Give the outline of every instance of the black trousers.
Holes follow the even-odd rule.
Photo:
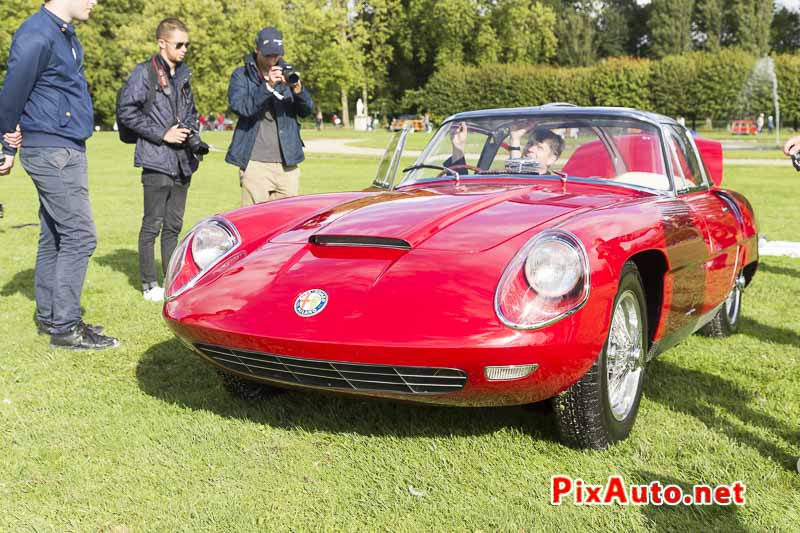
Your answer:
[[[158,285],[155,264],[154,244],[157,236],[161,234],[160,240],[162,265],[162,274],[165,274],[170,258],[176,247],[182,227],[186,201],[190,180],[186,178],[176,178],[149,170],[144,170],[141,179],[144,191],[144,214],[139,235],[138,246],[139,264],[143,290],[147,290]]]

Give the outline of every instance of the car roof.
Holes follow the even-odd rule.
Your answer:
[[[578,117],[583,116],[599,116],[629,118],[651,123],[657,125],[666,123],[677,125],[677,121],[672,118],[655,113],[624,107],[579,106],[563,103],[550,103],[534,107],[501,108],[478,110],[458,113],[450,116],[444,122],[492,117],[512,117],[517,115],[568,116]]]

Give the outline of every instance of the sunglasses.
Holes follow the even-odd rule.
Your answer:
[[[182,42],[172,43],[168,41],[166,41],[170,44],[177,50],[184,48],[188,51],[191,43],[189,42]]]

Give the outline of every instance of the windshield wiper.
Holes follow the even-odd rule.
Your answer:
[[[402,169],[403,173],[418,169],[432,169],[445,171],[458,180],[460,176],[458,172],[448,167],[437,165],[423,164],[418,165],[413,165],[409,167]]]

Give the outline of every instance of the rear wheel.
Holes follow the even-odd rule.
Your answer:
[[[282,390],[271,386],[247,380],[228,372],[221,370],[217,370],[224,388],[231,396],[250,402],[256,402],[273,396],[282,392]]]
[[[647,341],[647,324],[646,303],[643,284],[636,265],[632,262],[627,262],[622,269],[618,293],[615,297],[607,341],[602,352],[588,372],[575,384],[554,398],[554,409],[559,430],[564,441],[571,446],[582,448],[604,449],[610,444],[625,439],[630,433],[638,412],[644,375]]]
[[[699,330],[699,334],[710,337],[727,337],[737,332],[740,318],[743,292],[745,282],[744,275],[740,273],[732,289],[727,298],[715,315],[713,319]]]

